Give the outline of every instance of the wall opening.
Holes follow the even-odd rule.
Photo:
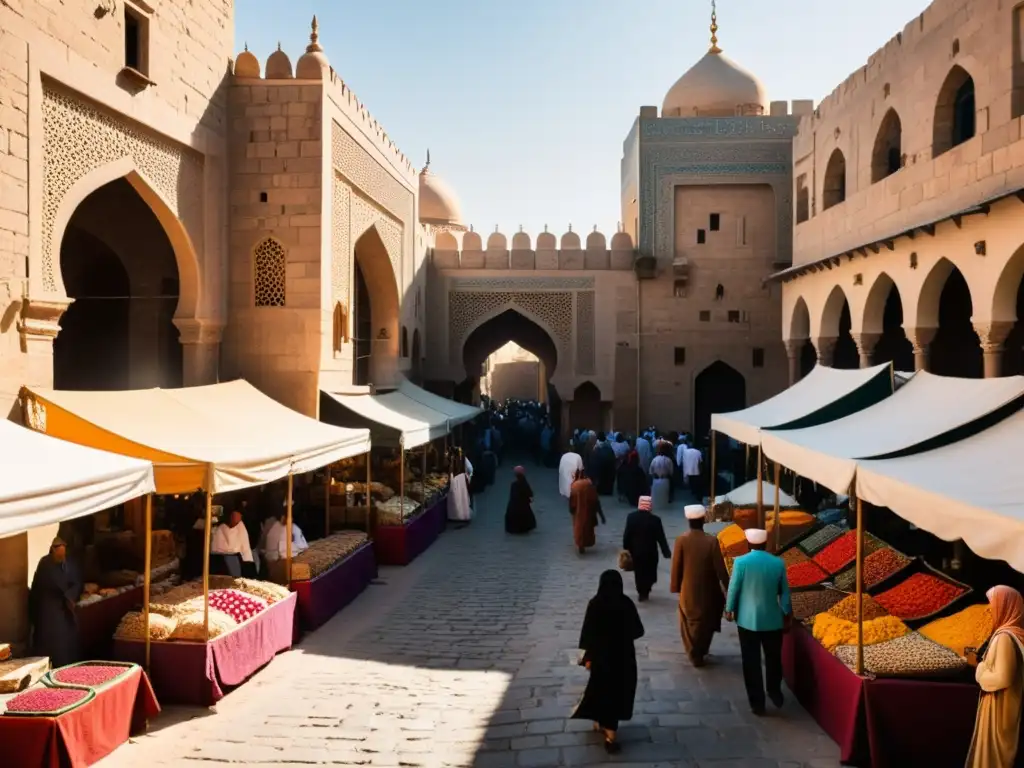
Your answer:
[[[357,239],[354,250],[357,296],[355,326],[357,330],[355,372],[357,385],[372,384],[380,389],[394,386],[400,352],[399,301],[398,287],[390,256],[376,228],[372,226]]]
[[[797,178],[796,185],[796,223],[799,224],[808,221],[810,217],[810,195],[806,175],[801,175]]]
[[[582,429],[600,431],[604,430],[601,395],[600,390],[591,382],[587,381],[578,386],[574,391],[571,409],[572,429]]]
[[[841,369],[855,369],[860,367],[860,358],[858,350],[851,333],[852,325],[852,318],[848,301],[844,301],[840,314],[838,328],[838,334],[833,354],[832,368]]]
[[[480,387],[481,393],[498,402],[509,400],[536,401],[541,402],[546,399],[546,387],[542,386],[543,365],[537,355],[513,342],[508,342],[488,356]]]
[[[878,182],[897,172],[903,165],[902,146],[902,125],[898,113],[893,109],[889,109],[884,116],[877,132],[872,154],[872,183]]]
[[[945,152],[974,137],[976,126],[975,84],[968,72],[957,64],[950,70],[939,92],[935,108],[933,126],[933,157],[938,156]]]
[[[1024,3],[1018,5],[1013,9],[1012,30],[1012,56],[1013,60],[1012,81],[1011,116],[1015,119],[1024,115]]]
[[[371,317],[371,307],[368,287],[360,267],[357,262],[354,267],[356,290],[355,315],[355,341],[354,348],[355,360],[354,371],[355,375],[354,384],[361,386],[370,385],[370,362],[372,347],[373,325]]]
[[[888,288],[879,286],[885,293],[884,303],[882,307],[881,332],[875,348],[873,363],[878,364],[891,361],[897,371],[909,372],[914,370],[913,348],[904,331],[904,320],[902,302],[900,292],[894,283],[887,279]]]
[[[846,162],[842,151],[837,148],[832,152],[827,165],[824,181],[822,204],[822,209],[826,210],[845,201],[846,197]]]
[[[693,418],[694,434],[699,440],[710,433],[712,414],[740,410],[746,407],[746,385],[743,375],[724,362],[717,360],[698,374],[694,384],[694,414]]]
[[[984,372],[983,357],[978,337],[971,321],[973,310],[972,300],[968,284],[960,271],[954,267],[947,277],[939,298],[938,315],[938,329],[930,348],[931,370],[934,374],[970,378],[981,378]]]

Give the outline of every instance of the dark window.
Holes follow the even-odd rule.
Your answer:
[[[700,322],[710,322],[711,316],[711,311],[700,311],[699,318]]]
[[[704,229],[697,229],[697,244],[704,244],[706,241],[706,233]]]
[[[710,214],[709,229],[712,231],[720,231],[720,214],[716,213]]]
[[[739,311],[735,310],[729,310],[728,313],[728,322],[733,323],[739,323],[741,316]]]
[[[956,146],[974,137],[975,133],[975,95],[973,79],[968,79],[957,91],[954,104],[954,118],[952,144]]]
[[[261,192],[260,195],[260,203],[264,203],[268,202],[268,193],[266,192]]]
[[[685,365],[686,359],[686,349],[683,347],[674,347],[674,365],[679,366]]]
[[[125,36],[125,66],[143,72],[142,51],[142,25],[140,19],[130,10],[126,8],[124,32]]]
[[[764,368],[765,352],[763,348],[753,348],[752,363],[754,368]]]

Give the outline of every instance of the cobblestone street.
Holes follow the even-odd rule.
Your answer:
[[[153,724],[150,734],[126,746],[102,763],[102,768],[232,763],[253,766],[344,765],[502,768],[615,764],[654,766],[800,766],[824,768],[838,765],[838,749],[790,696],[784,708],[760,720],[749,714],[743,689],[735,630],[730,624],[714,641],[710,666],[697,671],[688,664],[680,644],[674,598],[667,593],[668,562],[662,563],[660,580],[650,602],[639,607],[648,634],[636,644],[641,668],[635,718],[621,730],[623,753],[609,759],[587,723],[566,719],[584,687],[586,673],[575,665],[575,648],[584,611],[602,570],[614,566],[627,509],[606,501],[609,524],[598,529],[598,547],[581,557],[572,546],[570,520],[553,471],[528,468],[535,493],[539,529],[527,537],[506,537],[502,522],[510,473],[505,463],[496,485],[477,501],[477,517],[469,528],[447,531],[429,551],[409,567],[383,569],[377,583],[326,626],[283,655],[219,704],[216,713],[169,711]],[[683,528],[682,512],[664,518],[670,540]]]

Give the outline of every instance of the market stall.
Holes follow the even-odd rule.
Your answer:
[[[157,494],[205,493],[205,514],[201,527],[203,581],[183,586],[199,592],[172,631],[153,615],[160,612],[150,593],[151,504],[146,506],[144,538],[147,548],[140,636],[131,636],[119,627],[115,649],[124,659],[151,661],[150,672],[158,695],[167,702],[209,704],[221,696],[224,687],[238,685],[292,641],[296,597],[290,596],[270,606],[248,606],[246,613],[232,615],[240,598],[230,589],[210,591],[210,556],[215,495],[287,479],[285,528],[291,530],[293,477],[370,450],[368,431],[340,429],[300,415],[259,392],[245,381],[173,390],[156,389],[112,392],[78,392],[26,389],[21,392],[30,426],[65,440],[152,461]],[[291,562],[292,536],[287,536],[286,564]]]

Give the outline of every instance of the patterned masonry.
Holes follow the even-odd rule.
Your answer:
[[[282,245],[272,238],[266,238],[255,247],[253,261],[254,293],[255,307],[284,307],[286,303],[286,254]]]
[[[596,371],[595,314],[596,295],[592,290],[576,293],[576,322],[577,348],[576,371],[577,375],[593,375]]]
[[[526,317],[535,320],[551,334],[557,345],[560,357],[569,359],[573,329],[573,293],[565,291],[554,291],[538,293],[529,293],[500,291],[475,293],[471,292],[449,291],[449,322],[450,362],[454,364],[460,363],[463,345],[472,330],[489,317],[494,317],[506,308],[521,311]]]

